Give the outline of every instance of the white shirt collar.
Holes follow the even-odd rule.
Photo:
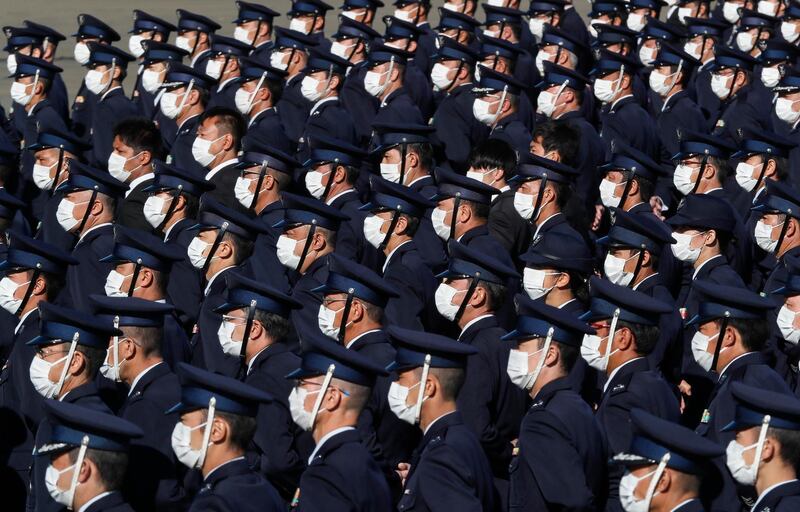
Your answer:
[[[103,101],[109,94],[115,90],[120,89],[121,89],[121,86],[117,86],[112,88],[111,88],[107,91],[101,96],[100,101]]]
[[[691,498],[682,502],[672,509],[670,512],[674,512],[678,510],[685,505],[697,499],[698,498]]]
[[[613,379],[616,374],[625,366],[633,362],[644,358],[640,357],[637,357],[628,361],[627,361],[613,370],[604,384],[603,393],[605,393],[610,383]]]
[[[256,353],[251,359],[248,363],[247,368],[247,374],[249,375],[250,372],[254,363],[257,359],[259,355],[269,348],[272,345],[267,345],[269,346],[265,347]]]
[[[180,131],[187,122],[192,119],[199,116],[201,114],[196,114],[186,118],[183,122],[182,121],[178,127],[178,131]]]
[[[136,376],[132,382],[128,392],[128,396],[130,396],[133,390],[142,377],[151,370],[155,367],[159,365],[164,363],[163,361],[159,361],[145,369]]]
[[[407,187],[410,187],[415,183],[430,176],[429,174],[426,174],[419,177],[418,177],[408,184]]]
[[[222,91],[225,86],[229,83],[239,78],[240,77],[232,77],[220,83],[217,89],[218,93]]]
[[[534,238],[538,235],[540,228],[544,225],[552,218],[556,216],[561,214],[561,212],[557,212],[547,217],[543,222],[542,220],[541,224],[537,224],[537,226],[534,234]]]
[[[150,172],[136,178],[129,184],[129,188],[125,192],[126,199],[136,186],[137,186],[141,183],[149,179],[154,179],[154,172]]]
[[[397,250],[404,245],[411,242],[411,240],[406,240],[393,249],[387,256],[382,269],[382,273],[384,273],[392,257]]]
[[[751,352],[746,352],[743,354],[741,354],[730,361],[722,370],[719,375],[719,378],[721,378],[729,367],[736,361],[741,358],[749,354],[751,354]]]
[[[206,286],[204,290],[204,296],[207,296],[209,292],[210,288],[217,277],[222,273],[231,268],[234,266],[230,266],[220,270],[214,274],[210,277]]]
[[[14,332],[15,336],[18,333],[28,316],[32,313],[38,310],[38,307],[30,310],[22,315],[19,319],[18,323],[15,327]]]
[[[192,60],[191,63],[191,67],[194,67],[199,60],[201,58],[208,53],[210,53],[210,49],[206,49],[197,54]],[[206,70],[201,71],[204,73],[205,71]]]
[[[276,110],[276,107],[272,106],[274,107],[269,107],[256,113],[248,122],[248,128],[263,114],[271,110]]]
[[[355,342],[364,336],[371,333],[380,331],[380,329],[372,329],[358,335],[349,342],[346,344],[345,348],[349,349]]]
[[[322,105],[328,102],[335,101],[339,99],[338,96],[332,96],[334,97],[330,97],[322,99],[318,101],[313,105],[311,110],[309,114],[309,117],[315,113],[321,105]]]
[[[485,318],[491,317],[494,315],[490,314],[485,314],[480,316],[473,319],[467,323],[461,331],[459,335],[459,339],[466,331],[470,326],[481,320]]]
[[[613,110],[618,103],[624,99],[633,96],[632,94],[629,94],[622,97],[621,97],[613,102],[610,108],[610,110]]]
[[[308,464],[311,464],[317,453],[324,444],[326,442],[333,437],[338,434],[346,431],[356,429],[352,426],[345,426],[333,430],[322,437],[315,447],[313,451],[308,460]]]
[[[350,188],[337,194],[327,199],[326,199],[325,203],[330,206],[336,199],[348,193],[353,192],[354,192],[354,188]]]
[[[442,418],[448,415],[455,413],[457,411],[450,411],[438,417],[431,422],[425,429],[423,433],[423,435],[427,434],[427,433],[434,424]]]
[[[792,483],[797,481],[797,479],[789,480],[777,483],[771,486],[766,489],[761,493],[753,506],[751,510],[756,510],[761,499],[765,496],[770,492],[776,488],[783,485]]]
[[[722,190],[722,187],[715,187],[717,188],[710,189],[704,192],[703,195],[706,195],[714,191],[718,190]]]
[[[568,304],[569,304],[577,300],[576,298],[571,298],[573,299],[568,300],[557,307],[557,309],[561,309]]]
[[[109,222],[105,222],[94,226],[90,228],[81,234],[78,241],[78,244],[91,232],[99,228],[106,226],[110,226],[113,224]]]
[[[702,263],[694,272],[692,276],[692,280],[694,280],[701,269],[709,262],[717,258],[721,258],[723,256],[718,254],[718,255],[713,256],[707,260]]]
[[[205,176],[205,180],[211,180],[219,171],[225,167],[234,163],[238,163],[238,158],[234,157],[234,158],[224,161],[219,164],[210,170]]]
[[[633,290],[637,290],[641,284],[648,280],[649,279],[654,277],[658,275],[658,272],[655,273],[650,275],[646,277],[641,281],[632,287]]]
[[[244,456],[240,456],[242,457],[237,457],[229,460],[219,465],[214,468],[205,476],[204,481],[208,480],[215,471],[226,465],[239,460],[245,460]]]
[[[95,496],[81,506],[78,512],[85,512],[92,504],[108,495],[113,494],[111,493],[115,491],[106,491]]]

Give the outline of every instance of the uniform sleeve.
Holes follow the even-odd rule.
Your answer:
[[[495,375],[484,349],[479,354],[468,359],[465,383],[459,393],[458,407],[466,424],[471,428],[476,435],[490,460],[501,459],[510,452],[511,446],[508,442],[500,437],[497,427],[493,420],[490,409],[495,394]]]
[[[467,480],[471,479],[459,458],[446,445],[440,445],[428,449],[416,472],[416,480],[419,485],[417,490],[418,498],[422,498],[430,511],[435,512],[482,512],[482,504],[477,492]]]
[[[321,465],[304,473],[300,483],[300,492],[297,512],[317,512],[321,511],[332,512],[355,512],[359,510],[340,492],[340,486],[331,478],[335,473]]]

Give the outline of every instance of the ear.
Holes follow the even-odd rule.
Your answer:
[[[223,239],[218,246],[216,250],[215,255],[221,258],[232,258],[235,252],[233,244],[228,240]]]
[[[764,178],[770,177],[774,177],[777,172],[777,164],[774,159],[770,158],[764,165]]]
[[[152,160],[153,156],[151,152],[146,150],[141,152],[138,158],[138,160],[139,164],[143,166],[149,164]]]
[[[630,183],[628,187],[628,196],[632,196],[639,192],[639,183],[638,179],[631,178]]]
[[[567,272],[562,272],[556,279],[555,283],[556,287],[561,288],[565,288],[569,287],[571,279]]]
[[[459,211],[453,213],[458,215],[456,218],[458,222],[465,223],[469,221],[472,215],[472,210],[470,206],[466,204],[462,203],[459,206]]]
[[[83,371],[84,367],[88,367],[88,362],[85,355],[81,351],[75,350],[69,366],[68,374],[74,375],[78,375]]]
[[[671,486],[672,474],[672,470],[669,468],[665,468],[656,486],[655,491],[660,494],[664,494],[669,490]]]
[[[397,221],[394,231],[394,234],[406,234],[406,230],[408,226],[408,222],[406,216],[400,216]]]
[[[710,231],[706,234],[706,238],[705,245],[709,246],[713,246],[717,241],[717,234],[715,230],[708,230]]]
[[[699,4],[698,13],[697,18],[702,18],[706,17],[706,14],[708,10],[708,5],[704,3]]]
[[[621,327],[623,328],[618,328],[615,334],[615,341],[620,350],[626,350],[632,347],[633,343],[632,332],[626,327]]]
[[[120,67],[116,66],[114,67],[114,71],[112,75],[112,80],[119,80],[121,76],[122,72],[122,70]]]
[[[347,173],[344,167],[345,166],[337,165],[332,174],[331,177],[334,181],[334,183],[340,183],[346,180]]]
[[[92,461],[84,456],[81,467],[79,469],[78,479],[78,483],[86,483],[90,479],[92,474],[96,469],[96,467]]]
[[[231,58],[230,60],[229,58],[227,69],[229,72],[238,71],[240,68],[239,60],[236,58]]]
[[[648,266],[651,262],[651,256],[650,251],[644,250],[643,253],[641,266],[644,267]]]
[[[96,198],[90,206],[90,210],[92,215],[99,215],[103,212],[104,208],[103,202],[101,201],[97,198]]]
[[[357,322],[361,320],[365,315],[365,310],[363,305],[360,300],[354,299],[351,304],[350,310],[348,314],[348,321]]]
[[[423,396],[431,397],[435,397],[437,395],[438,389],[442,386],[437,376],[429,373],[426,381],[424,385],[424,389],[420,390],[424,393]]]
[[[212,425],[211,432],[210,431],[209,441],[214,444],[220,444],[224,442],[229,436],[228,429],[229,431],[229,425],[222,419],[215,415]]]
[[[37,279],[33,286],[33,289],[31,295],[36,296],[42,295],[46,293],[47,289],[46,281],[44,277],[40,275]]]
[[[732,346],[736,343],[737,338],[739,337],[737,332],[732,326],[728,325],[724,334],[723,343],[722,348]]]
[[[172,200],[177,201],[177,202],[173,211],[176,212],[185,209],[186,205],[186,198],[181,194],[174,199]]]
[[[330,80],[329,85],[329,89],[334,90],[338,87],[341,81],[341,77],[337,74],[333,74]]]
[[[762,449],[761,460],[769,462],[768,461],[772,460],[776,453],[779,453],[780,446],[774,437],[767,436],[765,439]]]
[[[419,160],[419,156],[414,151],[409,151],[406,155],[407,160],[406,173],[407,174],[409,168],[413,168],[418,166],[420,161]]]
[[[411,41],[409,44],[407,51],[410,53],[415,53],[416,49],[417,49],[418,45],[417,41]]]
[[[154,281],[154,275],[151,269],[147,268],[148,267],[143,267],[140,271],[138,277],[139,286],[144,287],[149,287],[153,285]]]
[[[551,344],[545,356],[544,365],[550,367],[554,366],[558,364],[560,360],[560,352],[557,347],[553,344]]]

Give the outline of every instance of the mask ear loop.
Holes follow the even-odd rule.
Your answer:
[[[40,72],[38,69],[35,74],[35,78],[33,83],[32,84],[32,91],[31,96],[36,93],[35,92],[36,86],[38,83]],[[29,117],[33,114],[33,109],[31,109],[27,114],[28,118]]]
[[[316,231],[316,220],[312,220],[310,227],[309,232],[306,238],[305,242],[296,270],[299,271],[302,267],[310,249],[311,242]]]
[[[722,319],[721,327],[717,338],[717,342],[712,360],[711,371],[715,371],[718,361],[721,350],[722,345],[727,328],[730,316],[730,312],[726,310]]]
[[[74,468],[69,491],[70,495],[70,509],[74,503],[74,495],[78,482],[81,467],[84,461],[86,452],[88,448],[89,436],[84,435],[81,441],[81,444]]]
[[[421,407],[425,397],[424,396],[425,385],[428,377],[431,361],[431,354],[426,354],[423,366],[423,368],[418,395],[417,401],[415,405],[414,416],[414,424],[418,424],[420,419]]]
[[[237,378],[241,378],[245,372],[246,366],[246,351],[254,319],[257,301],[254,299],[250,301],[243,335],[241,351],[239,357],[239,366]]]
[[[50,197],[54,196],[55,189],[56,189],[59,177],[62,171],[61,168],[64,162],[64,153],[65,151],[63,145],[59,145],[59,151],[55,174],[53,184],[48,192]]]
[[[266,176],[266,172],[268,167],[268,161],[263,161],[259,172],[259,176],[257,181],[253,199],[252,201],[251,208],[255,208],[260,192],[261,187]]]
[[[211,261],[216,251],[221,243],[224,236],[229,226],[229,224],[226,220],[218,230],[217,234],[202,269],[202,275],[205,276]]]
[[[210,442],[210,436],[213,425],[213,421],[215,417],[216,397],[211,396],[209,402],[206,425],[205,425],[200,456],[195,466],[195,470],[201,468],[204,462]]]
[[[548,181],[546,172],[542,177],[538,193],[537,192],[536,204],[531,218],[531,222],[535,222],[538,218],[540,214],[541,203],[546,186]]]
[[[537,364],[537,365],[530,377],[530,382],[526,383],[526,389],[530,390],[534,385],[542,368],[543,368],[548,351],[552,342],[552,338],[554,333],[554,327],[549,327],[547,335],[542,350],[544,353]]]
[[[312,430],[322,402],[332,379],[335,369],[335,364],[330,364],[327,371],[320,390],[315,402],[314,406],[311,412],[312,416],[311,423],[311,428]]]
[[[136,258],[138,259],[134,262],[135,264],[134,271],[132,275],[132,280],[127,293],[127,297],[131,297],[135,289],[136,282],[141,271],[142,267],[142,262],[141,258]]]
[[[450,222],[449,231],[449,239],[453,239],[455,232],[457,214],[460,207],[461,201],[461,192],[457,192],[454,197],[454,203],[453,214]]]
[[[92,194],[87,204],[86,210],[84,214],[76,232],[80,234],[83,230],[91,212],[91,210],[97,198],[98,192],[97,185],[92,191]],[[76,238],[71,245],[74,249],[74,247],[81,238]]]
[[[346,300],[342,316],[341,324],[337,338],[340,344],[344,344],[345,334],[346,329],[347,325],[347,321],[352,305],[354,297],[354,289],[350,288],[347,292],[348,296]]]
[[[662,456],[650,482],[645,497],[645,502],[646,504],[645,509],[649,510],[651,500],[654,496],[656,487],[672,455],[668,452]]]
[[[501,95],[499,102],[498,109],[494,116],[494,120],[493,120],[492,124],[493,128],[495,126],[501,110],[505,100],[507,97],[508,86],[505,86]]]
[[[64,363],[64,367],[62,371],[55,391],[54,396],[58,396],[61,392],[68,372],[69,366],[71,363],[77,344],[79,340],[80,334],[76,332],[73,337],[66,359]]]
[[[689,194],[694,194],[699,186],[699,184],[702,178],[702,175],[707,165],[708,155],[704,154],[702,158],[700,167],[699,168],[698,175],[694,183],[692,190]]]
[[[179,116],[181,112],[185,106],[186,101],[192,89],[194,83],[194,79],[192,79],[183,95],[183,97],[180,103],[177,108],[178,108],[178,114]]]
[[[251,93],[249,98],[247,108],[248,114],[252,108],[254,104],[254,100],[256,95],[263,84],[267,74],[268,73],[264,72],[259,79],[253,93]]]
[[[791,219],[791,209],[789,209],[783,224],[781,230],[780,234],[775,247],[775,252],[776,254],[781,245],[784,239],[787,229],[788,229],[788,225]]]
[[[384,236],[383,240],[379,246],[379,249],[382,250],[387,246],[393,232],[396,227],[402,212],[402,207],[398,205],[396,209],[393,212],[392,218],[387,232]]]
[[[476,272],[474,276],[471,279],[471,281],[464,298],[459,307],[454,318],[454,322],[458,322],[463,314],[477,287],[480,281],[480,272]]]
[[[330,161],[331,167],[331,171],[330,169],[328,183],[326,184],[321,197],[320,200],[325,201],[328,195],[333,184],[334,176],[339,165],[339,159],[335,158],[331,163]]]
[[[619,308],[616,308],[613,314],[611,323],[610,324],[609,334],[607,340],[607,346],[603,357],[607,364],[611,354],[611,347],[613,343],[613,339],[616,332],[617,323],[621,312]]]
[[[119,359],[119,335],[114,335],[112,342],[114,361],[115,376],[115,380],[118,380],[119,376],[119,366],[120,368]],[[114,329],[119,329],[119,316],[116,314],[113,320],[113,325]]]
[[[568,82],[566,79],[561,85],[556,94],[552,102],[554,111],[557,106],[557,102],[560,96],[568,84]]]
[[[758,441],[756,448],[756,451],[753,463],[756,466],[755,471],[755,477],[757,477],[759,469],[762,452],[771,419],[771,415],[768,414],[764,416],[760,429]]]
[[[177,198],[182,194],[183,185],[179,183],[178,187],[171,192],[172,199],[166,213],[163,221],[159,225],[157,229],[164,227],[177,207]]]
[[[29,280],[28,286],[21,302],[14,314],[15,315],[22,311],[26,305],[32,295],[35,285],[38,279],[41,274],[41,263],[37,263],[30,281]]]
[[[640,271],[642,266],[644,253],[646,249],[642,246],[638,250],[637,262],[633,274],[631,281],[628,286],[632,288],[634,285],[637,276]]]
[[[678,74],[682,72],[683,65],[684,61],[682,60],[678,63],[678,67],[674,74],[675,78],[673,80],[671,85],[670,86],[668,91],[672,90],[672,89],[675,85],[677,82]]]
[[[756,183],[752,193],[754,196],[758,191],[760,183],[761,184],[765,174],[767,165],[771,159],[765,155],[762,155],[763,160],[762,163],[762,168],[756,181]],[[777,166],[777,161],[776,164]]]

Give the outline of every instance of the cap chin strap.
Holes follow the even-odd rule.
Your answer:
[[[733,93],[733,89],[735,84],[736,77],[738,76],[739,70],[737,69],[732,76],[731,86],[730,87],[726,96],[725,97],[722,101],[728,101]]]
[[[450,82],[448,86],[445,90],[445,92],[452,90],[452,89],[456,82],[460,73],[464,66],[464,61],[462,60],[463,61],[459,61],[458,68],[457,66],[456,71],[454,77]],[[459,33],[460,35],[460,30]]]
[[[780,232],[779,237],[777,241],[774,252],[776,255],[785,237],[785,235],[792,217],[787,213]]]
[[[300,256],[296,270],[299,272],[303,265],[310,249],[311,242],[316,231],[317,226],[314,220],[310,226],[309,233],[307,234],[304,246]]]
[[[112,340],[115,374],[116,379],[115,380],[119,379],[119,370],[120,366],[119,355],[119,336],[115,335]],[[114,329],[119,329],[119,315],[115,315],[113,321],[113,325]]]
[[[259,32],[262,25],[263,20],[259,19],[258,18],[255,33],[252,42],[249,44],[254,47],[256,46],[256,42],[258,38]]]
[[[53,184],[48,192],[49,197],[53,196],[58,183],[59,177],[62,171],[62,166],[64,162],[64,150],[63,145],[58,147],[58,157],[54,179]]]
[[[84,435],[82,439],[76,462],[74,467],[70,485],[70,489],[72,501],[69,508],[74,508],[75,492],[77,486],[80,474],[80,470],[84,461],[89,441],[90,440],[88,435]]]
[[[199,44],[200,35],[201,31],[199,30],[200,29],[196,30],[197,34],[195,38],[195,41],[191,51],[190,58],[194,55],[196,51]]]
[[[548,180],[546,173],[541,179],[540,187],[537,193],[536,204],[530,220],[533,223],[535,223],[539,216],[541,212],[541,203]]]
[[[229,224],[226,220],[218,230],[217,234],[202,268],[202,274],[205,280],[206,273],[209,267],[214,255],[220,244],[229,226]]]
[[[526,386],[526,390],[532,389],[544,365],[548,350],[552,342],[552,338],[554,333],[554,327],[549,327],[547,334],[542,350],[544,353],[537,364],[536,368],[534,370],[533,374],[531,374],[531,379]]]
[[[633,274],[633,276],[628,286],[632,289],[635,284],[637,275],[640,271],[642,266],[645,249],[644,247],[640,247],[638,253],[636,265]]]
[[[335,364],[330,364],[326,373],[320,390],[316,399],[311,413],[312,417],[310,430],[313,430],[314,425],[323,400],[335,372]]]
[[[630,174],[626,179],[625,186],[624,186],[622,194],[618,203],[617,208],[624,208],[624,204],[630,191],[631,185],[633,180],[635,176],[635,171],[629,170],[625,171]]]
[[[209,401],[206,424],[204,428],[203,438],[202,442],[201,453],[195,466],[195,469],[200,469],[203,465],[207,454],[207,450],[210,443],[210,436],[213,425],[213,421],[215,417],[216,397],[212,396]]]
[[[454,320],[457,324],[464,312],[476,289],[480,281],[480,272],[476,272],[471,278],[470,284],[466,292],[465,296],[458,309],[454,318]]]
[[[183,95],[183,96],[179,105],[178,106],[178,113],[176,117],[180,116],[181,113],[183,109],[186,105],[186,101],[193,87],[194,81],[194,79],[191,79],[187,88]]]
[[[341,323],[337,338],[340,344],[344,345],[346,328],[347,326],[347,321],[352,305],[354,298],[354,288],[347,289],[347,297],[343,311]]]
[[[611,347],[613,343],[613,339],[616,332],[617,324],[619,317],[621,312],[619,308],[615,308],[610,325],[608,338],[607,339],[607,344],[604,356],[603,357],[605,360],[607,365],[611,355]]]
[[[237,378],[242,379],[246,374],[247,363],[246,362],[246,351],[253,323],[256,310],[256,300],[254,299],[250,301],[248,309],[244,332],[243,334],[242,345],[239,357],[239,368],[237,374]]]
[[[175,189],[170,192],[172,199],[165,215],[164,219],[157,228],[158,230],[162,230],[166,225],[169,220],[174,213],[177,207],[177,198],[182,194],[183,185],[181,184]]]
[[[248,114],[253,106],[255,97],[258,92],[263,84],[267,74],[267,72],[264,72],[259,79],[253,92],[250,96],[248,102],[247,109]]]
[[[350,63],[353,56],[354,56],[358,49],[359,44],[362,44],[363,42],[364,41],[359,38],[355,38],[357,42],[353,45],[353,49],[347,57],[346,60]]]
[[[755,477],[757,478],[760,465],[760,461],[763,450],[764,443],[766,438],[771,420],[771,415],[767,414],[763,418],[759,433],[758,442],[756,447],[756,451],[753,463],[756,467],[755,472]]]
[[[137,259],[134,263],[135,265],[131,283],[127,292],[127,296],[130,297],[132,296],[135,289],[136,282],[142,268],[142,262],[141,258],[137,258]]]
[[[654,496],[657,485],[671,457],[671,453],[667,452],[662,456],[658,465],[651,479],[645,496],[646,510],[649,510],[651,501]]]
[[[402,212],[402,208],[398,206],[393,212],[389,227],[384,237],[382,242],[380,243],[379,248],[381,250],[385,249],[388,244],[392,234],[397,225],[399,221],[400,216]]]
[[[407,155],[408,151],[407,143],[405,138],[403,138],[403,142],[400,144],[401,148],[400,153],[401,153],[400,166],[400,171],[399,184],[404,185],[405,178],[406,160]]]
[[[68,371],[70,365],[79,340],[80,334],[76,332],[73,336],[68,352],[67,357],[64,363],[64,367],[59,378],[58,384],[56,388],[55,392],[53,396],[58,397],[62,391],[64,383],[65,383]]]
[[[265,179],[268,166],[268,162],[266,160],[262,162],[255,188],[254,195],[250,208],[254,210],[256,206],[261,187]]]
[[[116,59],[112,59],[111,67],[109,71],[110,73],[110,78],[108,84],[103,90],[101,93],[101,95],[107,92],[110,88],[112,84],[114,78],[114,72],[116,68]]]
[[[699,186],[703,174],[707,165],[708,155],[704,154],[701,160],[701,164],[699,169],[697,178],[690,193],[690,194],[694,194],[697,190]]]
[[[431,360],[431,354],[426,354],[424,361],[417,401],[415,407],[414,424],[418,424],[420,420],[421,409],[424,398],[425,385],[427,380],[430,368]]]
[[[97,188],[92,189],[92,194],[87,204],[86,210],[82,217],[81,221],[75,233],[82,233],[85,226],[87,222],[93,206],[97,198],[98,192]],[[80,239],[79,237],[76,237],[71,245],[73,249]]]
[[[500,98],[497,112],[492,123],[492,127],[495,127],[501,112],[502,107],[507,96],[508,86],[505,86],[503,90]]]
[[[722,319],[721,327],[717,338],[717,342],[713,356],[711,368],[711,372],[716,372],[716,369],[725,335],[729,321],[730,315],[730,311],[725,311],[724,315]]]
[[[15,316],[23,311],[29,300],[32,295],[34,288],[38,279],[41,274],[41,264],[37,262],[35,270],[33,268],[33,274],[20,304],[16,311],[14,313]]]
[[[453,239],[455,234],[455,230],[457,218],[458,209],[460,208],[461,200],[461,192],[457,192],[454,197],[454,205],[452,217],[450,222],[449,231],[449,239]]]
[[[329,175],[328,183],[325,186],[323,193],[321,197],[321,201],[325,202],[327,199],[331,188],[333,184],[334,178],[336,171],[339,166],[339,162],[338,158],[337,158],[330,162],[331,168]]]
[[[764,177],[768,163],[772,158],[763,158],[762,163],[762,168],[756,181],[755,188],[754,186],[752,193],[754,197],[758,193],[759,187]]]

